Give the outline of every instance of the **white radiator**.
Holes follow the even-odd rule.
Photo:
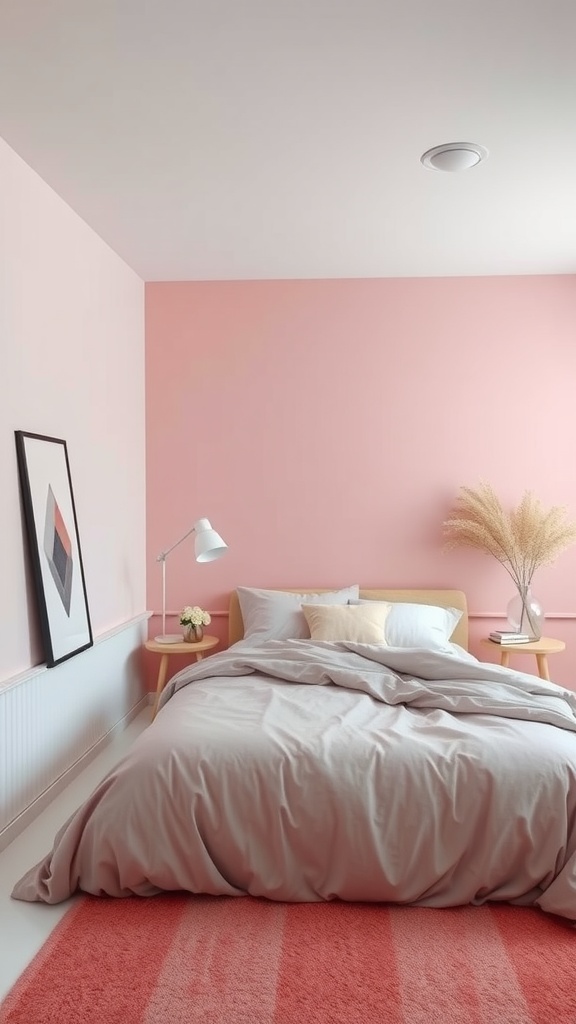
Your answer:
[[[93,647],[51,669],[42,666],[4,683],[0,689],[0,850],[4,848],[85,765],[109,740],[115,731],[124,727],[147,701],[142,665],[142,645],[145,641],[148,612],[97,638]]]

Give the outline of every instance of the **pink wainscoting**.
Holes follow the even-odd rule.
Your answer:
[[[516,502],[525,488],[533,488],[544,504],[564,504],[576,518],[576,472],[574,468],[576,353],[576,276],[547,277],[155,283],[146,287],[147,379],[148,607],[160,608],[160,569],[154,558],[201,515],[208,515],[229,544],[229,554],[219,562],[197,566],[187,545],[174,552],[168,563],[168,607],[176,609],[188,602],[223,609],[228,591],[239,584],[267,586],[361,585],[454,586],[466,590],[472,613],[502,613],[513,584],[495,560],[472,551],[445,552],[440,526],[460,485],[491,481],[505,502]],[[552,618],[546,632],[568,641],[568,652],[550,660],[558,680],[576,686],[576,546],[537,574],[534,588]],[[500,620],[472,619],[472,649],[479,653],[476,640]],[[212,630],[224,634],[224,619]]]

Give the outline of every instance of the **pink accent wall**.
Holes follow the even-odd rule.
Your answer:
[[[515,503],[528,487],[546,504],[563,504],[576,519],[575,424],[576,342],[576,276],[545,277],[153,283],[146,286],[148,608],[161,608],[160,569],[154,558],[200,516],[207,515],[229,544],[229,555],[214,564],[196,565],[191,548],[181,547],[168,560],[168,608],[177,609],[187,602],[224,609],[229,590],[240,584],[262,586],[337,586],[357,582],[365,586],[451,586],[467,591],[472,618],[472,649],[478,654],[477,638],[496,626],[514,587],[496,560],[472,551],[445,552],[440,528],[460,485],[491,481],[505,502]],[[576,686],[576,546],[535,576],[534,589],[551,616],[545,632],[569,642],[569,652],[549,660],[556,679]],[[158,619],[151,620],[151,634],[159,631]],[[225,619],[213,631],[225,633]]]

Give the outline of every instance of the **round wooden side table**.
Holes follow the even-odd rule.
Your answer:
[[[487,638],[482,638],[481,643],[499,651],[500,657],[500,664],[504,667],[508,667],[510,654],[532,654],[536,656],[539,677],[550,681],[547,658],[549,654],[559,653],[565,650],[565,642],[556,639],[542,636],[539,640],[518,644],[500,644]]]
[[[160,643],[154,640],[148,640],[144,645],[146,650],[161,655],[156,692],[152,715],[152,721],[156,715],[161,694],[166,683],[168,662],[171,655],[186,655],[190,657],[195,656],[197,662],[203,659],[203,653],[216,647],[220,638],[205,634],[202,640],[194,643],[187,642],[169,643],[171,644]]]

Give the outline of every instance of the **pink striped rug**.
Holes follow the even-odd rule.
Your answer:
[[[199,897],[177,894],[145,899],[110,900],[84,897],[73,906],[0,1007],[0,1024],[302,1024],[561,1024],[576,1024],[576,929],[536,910],[499,905],[438,910],[346,903],[282,904],[249,898]]]

